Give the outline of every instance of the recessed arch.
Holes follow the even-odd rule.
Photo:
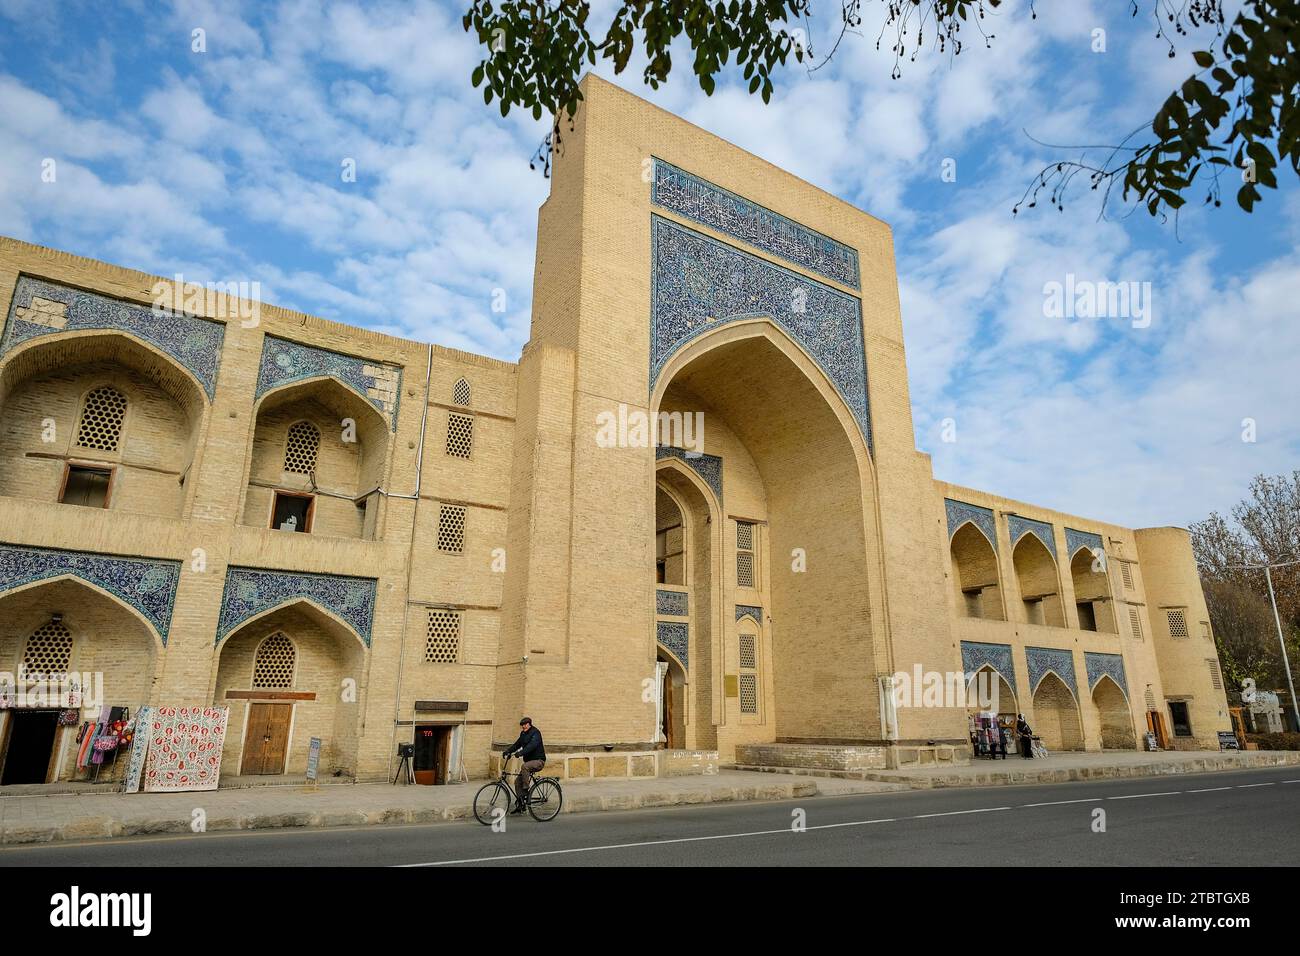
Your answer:
[[[1072,750],[1084,750],[1082,726],[1078,701],[1065,681],[1053,669],[1048,669],[1042,675],[1032,694],[1034,719],[1033,729],[1042,739],[1049,751]]]
[[[219,634],[214,642],[214,646],[220,646],[229,638],[245,631],[259,621],[280,613],[289,608],[297,608],[317,621],[326,631],[335,635],[347,643],[355,642],[363,652],[369,648],[363,638],[342,618],[311,598],[299,596],[285,600],[258,612],[232,626],[223,634]]]
[[[1097,559],[1092,550],[1084,546],[1076,550],[1071,559],[1070,568],[1077,616],[1080,629],[1114,634],[1118,632],[1109,578],[1104,564]]]
[[[975,522],[969,520],[962,523],[952,534],[949,545],[954,601],[958,616],[996,620],[1005,620],[999,569],[994,545]]]
[[[1011,679],[991,664],[985,663],[969,675],[967,680],[968,700],[968,710],[982,710],[991,709],[1000,716],[1020,714],[1020,706]],[[983,707],[984,701],[977,698],[982,688],[979,682],[981,674],[988,674],[992,678],[988,685],[990,690],[996,690],[997,698],[995,707]],[[972,687],[974,692],[976,706],[971,708]]]
[[[1025,623],[1059,627],[1066,627],[1063,610],[1057,566],[1054,558],[1040,539],[1034,533],[1026,532],[1016,542],[1013,551],[1013,562],[1022,609],[1022,619]]]
[[[1092,687],[1090,697],[1098,712],[1102,749],[1136,750],[1137,743],[1130,702],[1123,688],[1109,674],[1103,674]]]
[[[68,581],[106,598],[127,612],[141,623],[160,647],[165,647],[166,640],[146,615],[120,596],[78,575],[70,573],[62,573],[50,577],[26,583],[0,592],[0,602],[11,596],[62,582]]]

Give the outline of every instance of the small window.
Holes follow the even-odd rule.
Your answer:
[[[52,675],[66,675],[70,666],[72,647],[72,636],[69,628],[60,621],[52,620],[34,631],[28,639],[22,659],[22,670],[25,675],[45,677]]]
[[[308,475],[312,474],[316,471],[320,437],[320,431],[313,423],[305,421],[299,421],[290,426],[287,433],[285,457],[283,470],[287,472]]]
[[[1031,599],[1025,599],[1023,602],[1025,608],[1027,623],[1038,625],[1045,625],[1044,603],[1042,598],[1033,598]]]
[[[1205,640],[1209,641],[1213,640],[1210,624],[1208,621],[1201,621],[1200,623],[1202,636]]]
[[[754,524],[747,522],[737,522],[737,587],[755,588],[755,563]]]
[[[1134,590],[1134,584],[1131,567],[1131,563],[1127,561],[1120,561],[1121,574],[1124,588],[1130,591]]]
[[[471,404],[471,389],[469,384],[466,379],[460,378],[455,384],[453,390],[453,403],[458,406],[467,407]]]
[[[271,528],[283,531],[310,532],[314,510],[314,496],[295,494],[284,492],[275,492]]]
[[[1092,602],[1078,602],[1076,606],[1078,614],[1080,629],[1090,631],[1097,631],[1097,625],[1094,607]]]
[[[745,714],[758,714],[758,680],[757,635],[741,633],[739,637],[739,685],[740,713]]]
[[[76,444],[82,448],[113,452],[118,450],[128,402],[123,394],[111,386],[101,386],[90,391],[86,396],[78,429]]]
[[[103,509],[107,508],[113,473],[113,468],[103,468],[68,465],[64,483],[59,502]]]
[[[1190,723],[1189,708],[1185,701],[1170,701],[1168,704],[1174,735],[1178,737],[1192,737],[1192,730]]]
[[[1185,612],[1183,609],[1171,609],[1166,612],[1167,616],[1170,636],[1174,639],[1185,639],[1189,636],[1186,623]]]
[[[429,663],[459,663],[461,623],[461,612],[439,609],[432,609],[428,611],[424,662]]]
[[[1222,677],[1218,661],[1212,658],[1206,660],[1210,675],[1211,683],[1214,689],[1219,690],[1223,690],[1223,684]]]
[[[983,617],[982,594],[982,589],[975,588],[963,591],[963,596],[967,618],[973,618],[978,619]]]
[[[739,679],[739,687],[740,709],[742,714],[757,714],[757,674],[740,674]]]
[[[463,552],[466,516],[466,507],[444,504],[440,507],[437,537],[437,546],[439,551],[458,554]]]
[[[1129,610],[1129,614],[1132,636],[1137,640],[1143,640],[1143,635],[1140,614],[1138,608],[1130,605]]]
[[[473,441],[473,430],[474,420],[472,416],[450,413],[448,420],[448,426],[446,448],[446,455],[463,459],[470,459],[472,455]]]
[[[290,639],[282,633],[277,632],[264,640],[256,653],[252,687],[261,689],[292,688],[296,662],[296,648]]]

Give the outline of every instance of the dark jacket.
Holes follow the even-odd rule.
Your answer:
[[[519,738],[507,749],[506,753],[519,752],[524,761],[540,760],[545,761],[546,757],[541,732],[534,726],[528,730],[521,732]]]

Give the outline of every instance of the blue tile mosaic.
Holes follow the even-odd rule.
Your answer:
[[[670,446],[656,446],[656,459],[677,458],[683,461],[704,480],[714,492],[720,504],[723,496],[723,462],[721,457],[702,453],[689,453],[683,449]]]
[[[738,622],[742,617],[751,616],[757,623],[763,623],[762,608],[757,606],[743,605],[735,605],[735,618]]]
[[[859,258],[855,249],[661,160],[655,159],[651,200],[654,204],[820,275],[855,289],[860,289]]]
[[[149,307],[22,275],[17,283],[0,346],[0,356],[32,339],[67,332],[94,330],[109,330],[125,332],[156,347],[189,371],[202,386],[209,400],[213,399],[221,357],[225,329],[222,323],[181,313],[155,312]],[[18,316],[18,309],[29,310],[34,296],[66,305],[62,327],[30,321]]]
[[[688,616],[688,592],[656,589],[656,614],[676,616]]]
[[[1013,550],[1016,544],[1025,533],[1032,533],[1044,544],[1053,557],[1057,559],[1057,554],[1052,524],[1015,515],[1010,515],[1007,519],[1010,539]]]
[[[982,531],[995,551],[997,547],[997,539],[994,512],[990,509],[950,499],[945,498],[945,507],[947,518],[948,533],[950,540],[955,533],[965,522],[969,521]]]
[[[395,432],[400,400],[402,373],[400,368],[267,335],[264,340],[255,397],[286,384],[319,377],[331,377],[353,390],[380,412]],[[381,398],[371,394],[372,390],[381,391]]]
[[[1125,670],[1121,655],[1115,654],[1095,652],[1084,652],[1085,666],[1090,691],[1095,689],[1097,682],[1104,676],[1109,676],[1120,686],[1127,698],[1128,692]]]
[[[1041,680],[1051,670],[1071,689],[1077,700],[1078,692],[1071,650],[1036,647],[1026,647],[1025,651],[1030,682],[1031,691],[1036,691]]]
[[[377,586],[376,579],[272,570],[244,567],[230,567],[227,572],[217,633],[216,643],[228,636],[244,622],[265,611],[297,599],[306,599],[331,612],[347,623],[366,645],[370,647]]]
[[[807,352],[828,377],[855,418],[870,449],[871,439],[866,364],[859,299],[663,218],[652,214],[652,307],[650,337],[650,391],[668,360],[682,345],[733,320],[761,317],[770,318]]]
[[[1096,552],[1104,552],[1103,540],[1100,534],[1079,531],[1066,527],[1065,533],[1068,556],[1072,559],[1081,548],[1089,548]]]
[[[1012,688],[1018,694],[1011,645],[961,641],[962,668],[968,679],[984,666],[990,666],[1004,678]]]
[[[657,622],[657,641],[676,656],[684,667],[689,667],[689,634],[688,625],[684,623]]]
[[[0,593],[39,581],[70,575],[103,589],[137,610],[147,619],[166,646],[180,575],[180,561],[138,558],[14,545],[0,545]]]

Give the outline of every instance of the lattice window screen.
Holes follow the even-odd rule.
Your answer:
[[[469,384],[466,379],[462,378],[455,383],[453,390],[453,403],[460,406],[469,406],[471,401],[471,389]]]
[[[740,668],[751,670],[756,669],[756,636],[749,634],[741,634],[739,638],[739,652]]]
[[[22,659],[22,669],[25,674],[36,675],[66,674],[70,665],[72,646],[72,636],[70,630],[60,622],[51,621],[36,630],[28,639]]]
[[[751,523],[739,522],[737,525],[737,546],[739,550],[753,551],[753,526]]]
[[[1217,690],[1223,690],[1223,685],[1221,672],[1217,660],[1213,659],[1205,659],[1209,669],[1212,686]]]
[[[464,459],[468,459],[472,456],[474,418],[466,415],[451,413],[448,419],[446,450],[447,455]]]
[[[1130,605],[1129,610],[1130,623],[1133,637],[1138,640],[1143,640],[1143,635],[1140,614],[1138,608]]]
[[[739,687],[740,709],[742,714],[757,714],[757,674],[739,674]]]
[[[424,657],[425,663],[459,663],[461,623],[461,613],[456,611],[437,609],[432,609],[428,611],[426,644]]]
[[[464,540],[466,513],[466,507],[444,504],[440,507],[437,540],[437,546],[439,551],[450,553],[462,553],[464,548]]]
[[[1131,563],[1127,561],[1120,562],[1123,585],[1126,590],[1134,590],[1134,584],[1131,567]]]
[[[102,386],[91,390],[87,395],[80,420],[76,442],[79,447],[110,452],[117,451],[120,442],[122,428],[127,407],[127,401],[124,395],[111,386]]]
[[[266,639],[258,649],[254,663],[253,688],[292,688],[296,661],[296,648],[290,639],[282,633],[277,632]]]
[[[750,588],[754,587],[754,561],[753,554],[748,552],[737,552],[737,586]]]
[[[320,436],[319,430],[311,422],[301,421],[293,424],[288,428],[284,466],[283,471],[308,475],[316,470]]]
[[[1178,639],[1186,639],[1188,634],[1185,616],[1185,612],[1181,609],[1173,609],[1167,611],[1167,615],[1169,630],[1171,638]]]

